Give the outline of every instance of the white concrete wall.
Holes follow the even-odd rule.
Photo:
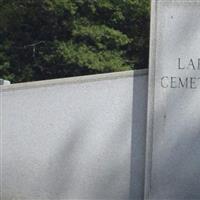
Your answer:
[[[133,71],[90,76],[46,81],[0,86],[1,90],[1,109],[0,111],[1,123],[1,200],[19,199],[34,200],[38,199],[43,200],[50,199],[54,200],[69,199],[110,199],[143,199],[144,175],[144,161],[147,91],[147,71],[140,71],[134,72]]]

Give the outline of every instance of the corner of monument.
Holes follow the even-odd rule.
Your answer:
[[[10,85],[11,84],[10,81],[2,79],[0,79],[0,85]]]

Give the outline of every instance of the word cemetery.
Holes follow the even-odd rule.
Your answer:
[[[194,77],[196,76],[191,77],[191,76],[186,77],[174,76],[162,76],[161,79],[161,87],[164,88],[179,88],[192,89],[196,89],[200,87],[200,77]],[[182,65],[181,60],[181,58],[178,58],[178,61],[177,70],[181,70],[181,71],[185,70],[187,71],[186,73],[190,74],[189,72],[191,71],[200,70],[200,58],[196,59],[199,61],[197,61],[198,65],[196,67],[193,60],[194,59],[190,59],[188,64],[186,65]]]

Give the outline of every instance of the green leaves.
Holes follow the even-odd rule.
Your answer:
[[[149,0],[25,0],[12,0],[8,1],[0,0],[0,78],[9,78],[13,82],[19,82],[80,75],[126,70],[143,67],[147,67],[148,59],[149,18]]]
[[[113,49],[117,50],[131,42],[131,39],[130,39],[124,34],[119,31],[112,28],[110,28],[104,25],[87,25],[85,26],[81,24],[76,24],[74,30],[72,31],[72,35],[73,35],[75,40],[79,42],[84,42],[88,43],[89,46],[90,44],[95,46],[99,49]]]
[[[77,8],[76,4],[74,0],[45,0],[44,2],[45,4],[43,5],[46,5],[46,9],[50,11],[56,12],[58,15],[62,15],[66,13],[68,13],[70,15],[75,15],[77,10]]]
[[[130,69],[128,65],[125,61],[122,56],[122,52],[116,51],[103,50],[101,51],[96,51],[90,47],[84,44],[75,44],[71,42],[66,43],[62,42],[61,41],[58,45],[57,54],[61,56],[64,61],[65,62],[69,64],[77,65],[90,69],[97,70],[100,72],[108,72],[115,71],[126,70]]]

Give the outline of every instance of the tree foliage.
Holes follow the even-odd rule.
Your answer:
[[[0,77],[15,82],[19,82],[54,78],[90,74],[117,71],[147,67],[148,59],[149,18],[149,0],[25,0],[0,0]]]

